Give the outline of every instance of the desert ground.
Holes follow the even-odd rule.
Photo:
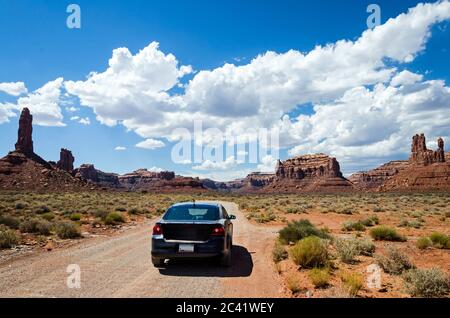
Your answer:
[[[368,193],[329,195],[238,195],[214,193],[192,194],[161,194],[103,191],[51,193],[15,192],[0,192],[0,297],[7,297],[448,297],[450,266],[450,193]],[[222,201],[231,214],[236,214],[233,263],[229,269],[217,268],[214,263],[194,261],[170,263],[163,269],[155,269],[150,262],[150,241],[152,224],[173,203],[192,199]],[[81,289],[69,289],[66,284],[67,274],[66,269],[69,264],[79,264],[81,271]],[[380,281],[374,285],[367,281],[374,273],[372,263],[379,267]]]

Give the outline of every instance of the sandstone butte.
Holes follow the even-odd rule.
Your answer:
[[[426,143],[426,139],[424,134],[416,135],[412,138],[410,158],[406,160],[392,161],[372,170],[355,173],[348,179],[360,190],[393,191],[446,191],[450,190],[450,154],[444,152],[444,140],[439,137],[437,141],[438,149],[434,151],[427,148]]]

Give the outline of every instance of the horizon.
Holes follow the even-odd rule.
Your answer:
[[[57,161],[61,147],[71,150],[75,158],[75,165],[92,164],[101,171],[122,174],[140,169],[173,171],[178,175],[229,181],[244,177],[251,172],[273,173],[276,161],[307,154],[324,153],[337,159],[345,176],[373,168],[393,160],[406,160],[409,155],[411,137],[417,133],[425,133],[428,148],[435,149],[438,136],[448,142],[450,135],[450,89],[447,85],[450,68],[448,52],[450,8],[449,1],[434,2],[404,1],[397,3],[378,1],[381,11],[381,24],[370,30],[367,25],[369,1],[356,1],[350,8],[328,1],[310,4],[284,1],[282,7],[272,2],[230,2],[224,4],[199,1],[188,4],[176,1],[176,9],[163,2],[143,3],[139,2],[102,4],[78,1],[81,11],[81,29],[66,28],[66,8],[69,3],[45,1],[16,1],[12,3],[1,0],[0,31],[5,44],[0,56],[0,112],[1,156],[6,155],[16,141],[18,114],[24,106],[34,114],[33,137],[36,153],[50,161]],[[269,153],[251,163],[248,144],[243,149],[243,158],[222,156],[222,161],[204,159],[198,163],[193,156],[180,164],[168,159],[178,140],[173,131],[182,127],[193,132],[192,123],[200,119],[205,129],[214,128],[238,137],[246,134],[248,129],[279,129],[279,156]],[[239,153],[238,143],[221,147],[227,152],[230,147]],[[202,134],[202,138],[214,140],[214,135]],[[24,21],[35,21],[31,30]],[[31,19],[37,11],[39,19]]]

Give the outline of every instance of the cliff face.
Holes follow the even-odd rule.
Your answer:
[[[342,175],[338,161],[334,158],[324,154],[311,154],[296,157],[282,161],[278,161],[274,174],[251,173],[242,182],[242,186],[238,191],[243,192],[287,193],[313,192],[333,192],[348,191],[353,189],[352,184],[346,179]]]
[[[412,138],[411,149],[411,153],[408,161],[393,161],[372,170],[353,174],[349,179],[358,189],[363,190],[398,191],[440,191],[450,189],[450,171],[449,154],[444,152],[444,139],[438,138],[437,142],[438,148],[434,151],[427,148],[425,134],[417,134]]]
[[[91,182],[103,186],[113,187],[115,188],[120,186],[118,175],[113,173],[106,173],[102,171],[98,170],[91,164],[82,164],[81,166],[73,171],[73,175],[77,178]]]
[[[405,160],[401,160],[397,161],[391,161],[376,168],[372,170],[360,172],[350,175],[349,179],[358,189],[363,190],[376,190],[381,186],[389,179],[408,167],[409,166],[409,162]]]

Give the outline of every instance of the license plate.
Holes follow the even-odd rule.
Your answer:
[[[179,252],[194,252],[194,245],[192,244],[179,244]]]

